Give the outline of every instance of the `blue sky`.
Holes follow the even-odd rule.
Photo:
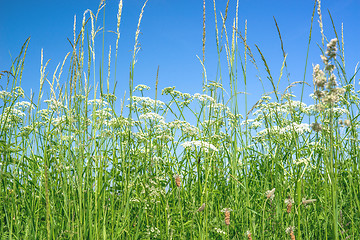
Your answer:
[[[154,89],[157,67],[160,66],[159,89],[175,85],[177,90],[193,94],[202,91],[202,68],[196,56],[202,57],[202,0],[149,0],[145,9],[140,29],[141,33],[140,38],[141,49],[137,56],[134,85],[145,84]],[[45,0],[29,1],[1,1],[2,12],[0,16],[0,70],[8,70],[11,64],[10,57],[16,57],[24,41],[29,37],[31,38],[25,64],[22,86],[27,94],[31,88],[38,93],[40,74],[40,51],[44,48],[44,61],[51,59],[48,68],[50,80],[56,66],[71,49],[67,39],[73,39],[73,18],[77,15],[77,30],[80,26],[83,12],[88,8],[95,12],[100,2],[96,0],[59,0],[49,1]],[[288,55],[287,62],[291,82],[303,80],[307,46],[314,1],[262,0],[239,0],[239,29],[244,33],[244,24],[247,19],[248,41],[256,60],[267,91],[271,91],[261,59],[253,44],[257,44],[266,58],[273,76],[276,82],[279,76],[283,58],[277,31],[272,17],[275,17],[281,31],[285,51]],[[341,23],[344,23],[346,70],[352,75],[356,64],[360,59],[360,34],[357,28],[360,21],[360,1],[350,0],[330,0],[321,2],[325,34],[329,40],[335,37],[328,13],[330,11],[339,34],[341,33]],[[138,18],[144,1],[136,0],[124,0],[120,34],[117,76],[117,94],[120,99],[128,88],[129,70]],[[215,35],[213,1],[206,0],[206,57],[205,64],[209,80],[216,80],[217,57]],[[312,64],[320,63],[320,51],[316,43],[321,44],[317,13],[315,15],[306,81],[311,84]],[[263,93],[256,71],[252,64],[248,61],[248,88],[250,104],[255,103]],[[105,30],[115,30],[118,1],[108,0],[106,7]],[[230,0],[227,24],[229,33],[235,14],[236,0]],[[223,84],[228,88],[228,75],[225,52],[221,56],[222,60]],[[115,37],[113,33],[106,33],[105,56],[111,44],[114,57]],[[221,23],[220,12],[225,13],[226,0],[217,0],[217,21]],[[244,91],[243,82],[239,67],[239,84],[238,91]],[[281,81],[281,91],[289,84],[284,76]],[[96,45],[101,50],[101,36],[98,36]],[[311,87],[306,87],[307,95],[312,91]],[[243,46],[239,44],[240,50],[243,56]],[[66,81],[66,73],[61,81]]]

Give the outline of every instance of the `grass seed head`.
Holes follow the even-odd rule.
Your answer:
[[[265,193],[267,198],[268,199],[272,200],[275,196],[275,188],[271,189],[273,190],[269,190]]]
[[[252,236],[250,235],[252,235],[250,230],[247,230],[245,234],[248,239],[248,240],[252,240]]]
[[[227,211],[225,213],[225,223],[226,225],[230,225],[230,213],[231,212]]]
[[[292,206],[294,202],[294,201],[291,197],[290,195],[287,199],[284,200],[285,204],[287,204],[287,213],[290,213],[291,211]]]
[[[343,123],[346,127],[350,127],[351,125],[351,121],[347,119],[343,121]]]
[[[286,228],[285,232],[286,230],[286,234],[287,232],[290,236],[291,240],[295,240],[295,236],[294,233],[295,227],[293,226],[288,226],[290,227]]]
[[[322,129],[322,125],[316,122],[315,122],[310,125],[313,131],[318,132],[320,132]]]
[[[181,185],[181,180],[182,176],[178,174],[175,174],[174,177],[177,188],[178,187],[182,186]]]
[[[205,208],[206,204],[204,203],[198,208],[197,212],[202,212]]]
[[[229,208],[225,208],[222,210],[220,211],[225,213],[225,223],[228,227],[230,224],[230,212],[234,210],[231,209]]]

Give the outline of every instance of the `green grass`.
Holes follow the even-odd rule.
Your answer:
[[[205,30],[203,36],[203,55],[200,61],[203,67],[203,93],[191,95],[170,87],[158,92],[156,82],[154,99],[147,96],[148,85],[133,86],[136,58],[139,47],[138,39],[144,7],[140,14],[130,69],[128,100],[117,101],[115,94],[116,83],[110,87],[110,58],[106,61],[103,38],[100,73],[95,61],[95,40],[98,18],[105,10],[103,1],[96,13],[87,12],[78,33],[74,30],[73,48],[49,81],[46,70],[47,62],[41,61],[41,85],[38,95],[26,95],[20,86],[29,39],[25,42],[18,57],[14,60],[10,70],[1,72],[0,139],[0,239],[293,239],[360,239],[359,188],[359,92],[355,90],[355,73],[350,76],[345,73],[344,42],[342,34],[340,39],[334,27],[335,40],[327,41],[323,34],[323,43],[319,45],[323,59],[314,69],[314,105],[307,105],[293,95],[292,88],[303,88],[305,81],[290,83],[283,91],[272,76],[261,50],[255,46],[272,87],[254,106],[247,106],[247,72],[248,61],[258,69],[258,65],[244,35],[237,28],[237,15],[232,29],[225,29],[228,6],[221,24],[221,30],[216,26],[218,57],[218,76],[222,76],[221,49],[225,47],[229,86],[223,86],[221,77],[219,82],[207,81],[205,65]],[[115,51],[117,55],[122,3],[120,1],[116,37]],[[65,85],[59,85],[65,67],[68,78]],[[280,72],[287,71],[284,49],[284,63]],[[238,93],[240,86],[246,90],[243,96]],[[44,84],[48,85],[49,92],[43,92]],[[308,38],[310,46],[313,24]],[[240,109],[245,109],[245,113],[240,115]],[[321,23],[321,11],[317,12]],[[312,22],[316,11],[315,3]]]

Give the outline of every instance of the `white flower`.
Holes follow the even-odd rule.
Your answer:
[[[143,114],[139,116],[139,119],[145,120],[160,121],[164,122],[164,117],[159,115],[159,114],[152,112],[148,112],[150,113]]]
[[[55,99],[51,98],[50,100],[44,100],[44,102],[49,104],[49,108],[54,111],[55,111],[65,108],[66,110],[66,106],[63,105],[63,103]]]
[[[198,135],[200,131],[197,127],[193,126],[187,122],[185,121],[175,120],[167,124],[169,128],[172,128],[181,129],[183,134],[186,134],[192,136]]]
[[[93,115],[95,118],[99,118],[101,120],[107,119],[111,119],[112,117],[112,110],[109,108],[103,108],[105,109],[96,110],[93,114]]]
[[[326,109],[326,112],[328,112],[332,110],[333,112],[334,113],[340,115],[345,114],[349,115],[350,114],[348,110],[346,109],[335,107],[334,108]]]
[[[228,107],[225,105],[221,103],[213,102],[212,104],[208,106],[210,108],[217,111],[224,111],[222,110],[230,111],[229,107]]]
[[[226,232],[218,228],[214,228],[214,232],[215,231],[220,234],[226,235]]]
[[[164,95],[170,94],[174,91],[175,87],[166,87],[168,88],[164,88],[162,91],[162,95],[163,95],[166,94]]]
[[[4,90],[0,91],[0,99],[2,99],[4,101],[10,98],[11,98],[12,94],[11,93]]]
[[[62,117],[53,118],[51,123],[55,126],[56,126],[56,127],[60,125],[66,121],[66,117],[64,116],[60,116]]]
[[[200,102],[204,103],[208,101],[212,102],[216,102],[215,101],[212,97],[205,94],[201,94],[197,93],[195,95],[194,93],[194,98],[198,99]]]
[[[24,111],[30,108],[30,109],[34,109],[34,105],[31,103],[26,101],[23,101],[15,103],[14,107],[22,111]]]
[[[217,152],[218,150],[215,146],[209,143],[202,141],[188,141],[181,144],[184,148],[189,148],[194,149],[195,147],[199,147],[204,149],[204,151],[208,152],[209,148],[210,149]]]
[[[165,103],[159,100],[156,100],[156,101],[148,97],[144,97],[132,96],[132,100],[135,102],[133,104],[136,106],[142,106],[143,108],[147,108],[151,110],[154,108],[155,105],[155,103],[157,108],[163,108],[165,105]]]
[[[88,105],[95,105],[97,107],[106,107],[108,104],[105,100],[101,99],[92,99],[94,100],[89,100],[88,103]]]
[[[140,84],[136,86],[134,90],[134,91],[138,90],[136,91],[150,90],[150,87],[146,85]]]

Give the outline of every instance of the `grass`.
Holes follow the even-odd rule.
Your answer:
[[[82,22],[82,27],[78,33],[74,30],[73,48],[49,80],[46,72],[47,62],[41,61],[41,84],[37,100],[34,94],[26,95],[20,86],[29,39],[24,43],[10,70],[1,72],[0,169],[0,239],[360,239],[359,184],[360,179],[358,134],[359,124],[359,92],[355,90],[355,77],[358,70],[350,77],[345,73],[344,42],[342,34],[340,39],[334,27],[334,40],[328,41],[321,30],[323,41],[320,48],[323,61],[313,68],[314,104],[310,105],[297,101],[291,90],[297,86],[303,89],[305,81],[292,83],[283,91],[273,78],[260,48],[256,47],[272,87],[254,106],[247,106],[247,65],[249,60],[258,70],[258,64],[247,42],[246,31],[242,35],[237,26],[237,13],[232,29],[227,29],[225,24],[228,8],[222,18],[220,32],[216,21],[217,48],[219,57],[218,76],[222,71],[220,61],[221,48],[225,47],[230,87],[222,86],[222,79],[218,82],[207,81],[205,65],[205,7],[204,12],[203,55],[199,60],[203,67],[203,93],[191,95],[170,87],[158,92],[157,80],[155,100],[147,96],[148,85],[133,86],[136,58],[139,47],[138,37],[145,4],[140,14],[130,69],[128,101],[124,98],[119,109],[115,92],[116,85],[110,86],[110,56],[106,63],[103,40],[100,73],[95,62],[95,36],[105,30],[97,31],[98,17],[105,12],[105,2],[101,2],[96,13],[87,11]],[[241,83],[245,90],[245,114],[241,115],[238,89]],[[115,51],[117,55],[122,5],[122,0],[119,4]],[[320,2],[316,1],[314,7],[312,23],[317,11],[322,30]],[[59,84],[65,67],[69,78],[63,86]],[[48,97],[44,99],[44,83],[49,85]],[[284,61],[281,72],[287,71],[285,50]],[[237,76],[239,63],[242,82]],[[308,38],[310,46],[313,24]],[[240,46],[244,47],[244,55],[240,54]],[[226,88],[231,96],[226,98]]]

